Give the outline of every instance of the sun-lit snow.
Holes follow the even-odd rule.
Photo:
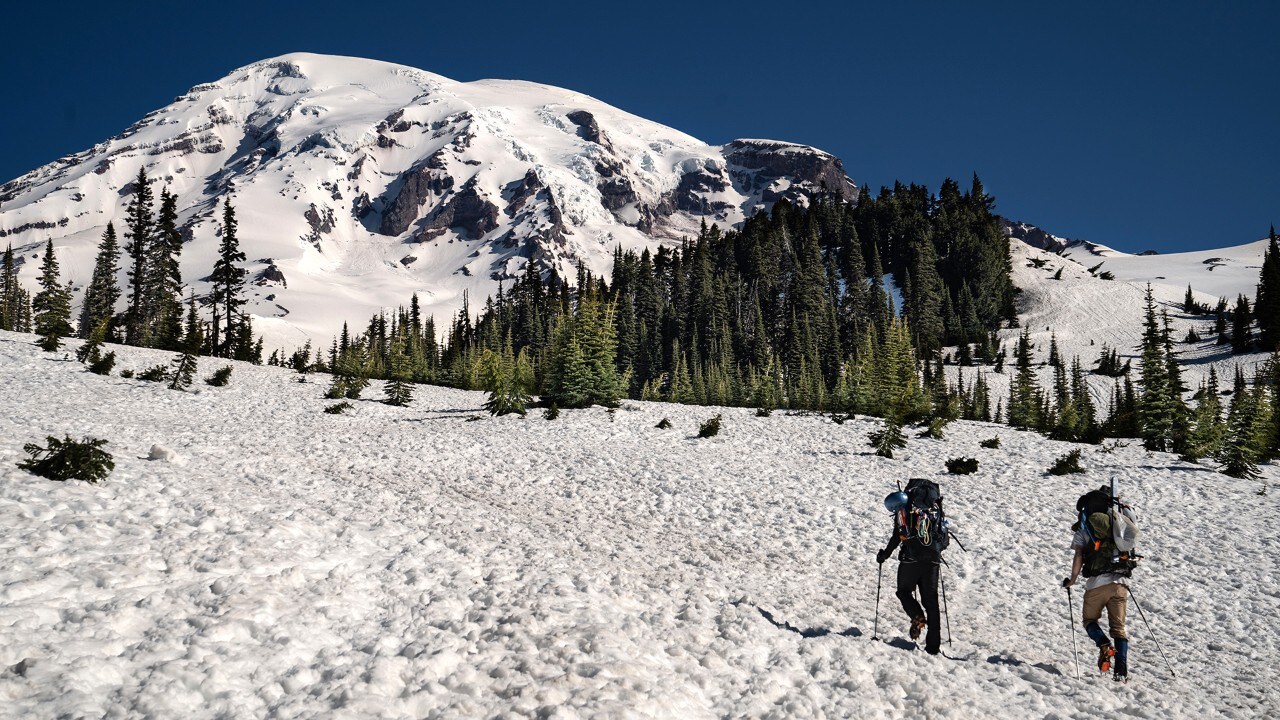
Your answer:
[[[1095,366],[1104,344],[1117,349],[1122,363],[1129,359],[1138,370],[1145,292],[1149,282],[1158,308],[1168,313],[1177,354],[1183,363],[1184,380],[1193,391],[1214,367],[1225,390],[1239,363],[1250,377],[1267,356],[1262,353],[1232,354],[1230,345],[1219,345],[1213,333],[1214,315],[1191,315],[1182,310],[1188,284],[1200,303],[1216,308],[1218,297],[1226,297],[1231,308],[1240,292],[1254,297],[1266,240],[1217,250],[1159,255],[1128,255],[1100,246],[1074,245],[1059,256],[1013,239],[1011,257],[1020,327],[999,331],[1011,365],[1016,341],[1024,328],[1030,332],[1037,364],[1048,360],[1051,337],[1055,336],[1066,362],[1078,356],[1086,371]],[[962,369],[967,384],[983,372],[995,393],[1006,401],[1010,371],[999,374],[977,367]],[[1104,410],[1114,384],[1113,378],[1094,375],[1088,378],[1095,401]],[[1181,343],[1193,326],[1203,339],[1195,344]],[[1040,368],[1041,382],[1052,382],[1052,368]],[[1110,270],[1116,279],[1104,280],[1096,275]],[[1061,268],[1061,279],[1053,279]]]
[[[180,392],[135,380],[90,375],[78,364],[35,349],[32,335],[0,333],[0,684],[2,717],[601,717],[1260,718],[1278,715],[1280,587],[1275,492],[1257,495],[1280,471],[1267,466],[1264,481],[1241,481],[1131,444],[1112,450],[1056,442],[1000,426],[955,422],[943,441],[912,439],[896,461],[868,454],[869,419],[835,424],[827,417],[629,402],[618,410],[564,411],[558,420],[484,415],[481,394],[421,386],[408,409],[359,400],[348,415],[325,415],[324,376],[302,383],[288,370],[235,363],[229,387]],[[1136,611],[1130,610],[1132,683],[1121,687],[1093,672],[1090,647],[1080,641],[1082,679],[1074,678],[1064,577],[1075,497],[1114,476],[1141,516],[1145,559],[1134,580],[1135,594],[1178,674],[1172,678]],[[912,475],[939,478],[965,554],[953,546],[944,574],[953,640],[941,658],[903,649],[906,622],[892,595],[893,564],[885,567],[878,642],[871,639],[877,576],[873,556],[890,532],[882,497]],[[16,469],[23,444],[61,433],[105,437],[118,465],[105,485],[50,482]],[[1054,478],[1043,472],[1054,457],[1081,446],[1087,475]],[[117,347],[122,367],[138,369],[171,359],[167,353]],[[978,457],[980,472],[967,478],[940,475],[945,457]],[[695,440],[697,424],[718,412],[725,418],[719,437]],[[201,378],[224,363],[202,358]],[[992,435],[1002,438],[998,451],[978,447]],[[806,638],[786,628],[831,632]]]

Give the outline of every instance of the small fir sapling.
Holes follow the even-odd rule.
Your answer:
[[[169,388],[175,390],[186,390],[192,384],[197,368],[196,356],[189,351],[184,351],[174,358],[172,363],[174,367]]]
[[[926,428],[919,433],[919,437],[940,440],[944,439],[944,430],[946,426],[951,421],[944,417],[936,417],[931,420]]]
[[[91,373],[102,375],[110,375],[116,360],[116,354],[112,351],[101,357],[95,361],[91,361],[88,368]]]
[[[717,436],[721,428],[722,416],[718,414],[700,424],[698,435],[699,438],[707,438]]]
[[[47,447],[41,447],[33,443],[26,444],[23,449],[31,457],[18,463],[18,467],[39,476],[60,481],[78,479],[97,484],[106,479],[115,466],[111,454],[102,448],[108,441],[87,437],[78,442],[67,435],[62,441],[53,436],[47,436]]]
[[[1048,468],[1049,474],[1056,475],[1076,474],[1085,472],[1084,468],[1080,465],[1081,450],[1075,449],[1055,459],[1054,463]]]
[[[169,370],[163,365],[156,365],[148,369],[137,375],[138,379],[150,382],[162,382],[169,379]]]
[[[222,387],[227,385],[232,372],[233,367],[228,365],[215,371],[211,376],[205,379],[205,383],[210,386],[218,387]]]
[[[906,448],[906,439],[903,434],[901,422],[894,417],[886,417],[883,426],[880,430],[869,433],[868,438],[870,444],[875,450],[875,454],[888,459],[893,459],[893,450]]]
[[[108,321],[105,320],[91,332],[89,337],[76,351],[76,356],[78,362],[85,363],[91,363],[101,358],[101,351],[103,348]]]
[[[395,342],[392,348],[389,363],[388,379],[384,386],[385,404],[400,407],[407,406],[412,400],[413,388],[410,382],[411,370],[408,357],[404,354],[401,342]]]
[[[109,320],[105,319],[91,333],[89,339],[80,346],[76,352],[77,360],[87,365],[88,370],[92,373],[102,375],[109,375],[114,365],[116,357],[114,352],[110,352],[105,355],[101,353],[103,343],[108,327]]]

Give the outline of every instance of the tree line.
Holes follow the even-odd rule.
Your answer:
[[[496,363],[511,375],[521,361],[528,365],[529,391],[565,408],[628,397],[690,403],[839,411],[919,417],[930,412],[926,385],[934,385],[933,365],[926,362],[923,375],[916,369],[922,358],[934,357],[945,344],[976,345],[979,359],[995,359],[994,329],[1015,321],[1007,239],[998,228],[991,199],[976,177],[967,193],[949,179],[936,197],[920,186],[895,185],[852,205],[819,195],[806,209],[781,202],[747,220],[739,231],[704,225],[697,236],[674,248],[617,253],[608,279],[580,267],[572,284],[557,276],[544,277],[529,263],[523,276],[488,299],[477,316],[466,302],[437,343],[435,321],[421,317],[416,295],[406,308],[373,316],[362,334],[352,335],[346,327],[325,354],[306,347],[286,361],[385,378],[394,355],[403,354],[404,373],[413,380],[467,388],[483,387],[483,369]],[[897,304],[883,283],[890,276],[904,289]],[[984,396],[983,384],[977,380],[964,394]]]
[[[263,341],[255,337],[250,316],[243,311],[247,271],[239,265],[246,257],[239,247],[235,210],[229,198],[223,201],[218,255],[209,278],[212,288],[207,300],[212,318],[204,320],[193,291],[184,302],[180,260],[184,239],[178,224],[177,197],[162,187],[157,207],[154,184],[143,168],[131,184],[130,199],[125,210],[123,247],[113,222],[108,223],[98,246],[94,268],[73,327],[70,287],[63,283],[51,240],[47,242],[37,282],[40,289],[33,298],[19,284],[11,245],[0,260],[0,329],[33,332],[41,336],[41,346],[56,351],[61,337],[73,336],[128,345],[197,353],[260,363]],[[123,260],[127,286],[118,283]]]

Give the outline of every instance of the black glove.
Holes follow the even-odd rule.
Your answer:
[[[877,563],[882,564],[892,555],[892,551],[886,549],[878,552],[876,556]]]

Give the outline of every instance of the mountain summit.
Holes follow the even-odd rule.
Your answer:
[[[139,167],[177,195],[186,242],[182,259],[183,278],[201,295],[214,256],[217,204],[227,197],[236,205],[257,295],[251,305],[270,347],[330,335],[343,319],[359,320],[418,291],[426,311],[443,316],[461,307],[464,290],[480,299],[525,270],[526,262],[569,278],[580,261],[596,272],[607,271],[615,248],[652,247],[694,233],[703,220],[730,226],[782,199],[798,202],[821,190],[855,201],[859,190],[836,157],[804,145],[746,138],[715,146],[569,90],[529,82],[498,80],[460,82],[405,66],[363,59],[295,53],[244,66],[215,82],[198,85],[121,133],[83,152],[60,159],[0,186],[0,243],[10,242],[27,257],[50,236],[76,283],[87,281],[97,241],[108,221],[120,220]]]

